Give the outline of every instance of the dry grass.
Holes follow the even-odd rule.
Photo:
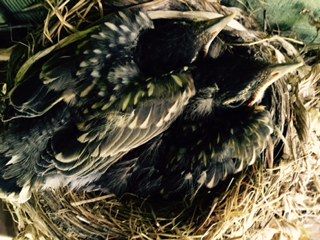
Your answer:
[[[153,1],[147,0],[110,0],[112,1],[94,0],[90,1],[86,0],[80,0],[75,3],[71,0],[59,1],[45,0],[49,12],[44,22],[42,41],[46,44],[48,42],[55,43],[60,41],[66,35],[74,33],[87,26],[99,20],[109,13],[116,9],[125,7],[128,8],[141,7],[145,9],[154,9],[168,5],[169,0],[157,0]],[[153,2],[150,6],[149,2]]]
[[[239,179],[235,179],[229,190],[222,195],[212,200],[207,209],[198,209],[195,205],[185,209],[181,206],[173,206],[166,209],[156,210],[134,198],[120,200],[111,195],[96,196],[72,193],[64,189],[54,192],[49,191],[34,194],[32,201],[22,206],[10,206],[22,231],[17,239],[25,239],[25,236],[31,236],[35,239],[51,239],[52,235],[59,239],[86,239],[90,236],[94,239],[106,238],[111,239],[229,239],[309,239],[308,232],[304,227],[307,222],[318,217],[320,212],[320,188],[319,175],[320,171],[319,148],[319,142],[315,135],[312,135],[314,142],[307,146],[313,153],[292,161],[283,161],[281,165],[273,169],[264,170],[258,167],[249,172],[244,172]]]
[[[59,4],[54,4],[54,2],[50,0],[46,0],[46,4],[47,4],[50,10],[45,20],[43,30],[44,40],[49,40],[50,42],[54,42],[54,39],[61,40],[61,35],[64,31],[68,33],[73,33],[77,32],[81,25],[89,21],[89,16],[93,15],[97,15],[97,17],[103,17],[104,13],[102,2],[101,0],[88,1],[84,0],[77,1],[77,3],[70,6],[70,0],[66,0]]]
[[[269,169],[256,165],[232,180],[223,194],[218,194],[208,202],[196,202],[190,206],[179,204],[172,206],[155,207],[132,196],[119,199],[112,195],[100,195],[69,192],[66,188],[55,191],[34,192],[32,198],[27,204],[19,205],[13,202],[7,203],[20,231],[16,239],[89,239],[127,239],[262,239],[309,239],[308,230],[311,220],[319,221],[320,212],[320,153],[318,136],[320,136],[319,91],[317,86],[320,76],[320,65],[305,66],[299,70],[299,74],[287,80],[292,90],[288,90],[287,85],[283,82],[273,86],[280,96],[278,102],[280,107],[275,114],[283,115],[282,120],[289,128],[285,135],[277,134],[270,147],[281,139],[286,143],[284,157],[280,165]],[[99,19],[108,12],[108,7],[98,0],[93,1],[83,0],[72,6],[68,0],[59,5],[54,5],[48,0],[47,3],[51,10],[46,18],[42,39],[49,47],[35,54],[33,62],[59,48],[63,42],[66,46],[84,33],[79,30]],[[302,61],[303,57],[299,54],[304,44],[295,40],[277,36],[267,37],[261,32],[248,30],[238,35],[246,41],[242,44],[250,45],[258,51],[262,57],[272,62],[281,62],[289,60]],[[204,0],[198,2],[182,0],[179,3],[190,8],[225,13],[231,10]],[[158,0],[143,6],[149,9],[168,8],[168,1]],[[255,26],[254,21],[239,10],[239,20],[247,26]],[[17,76],[18,81],[26,74],[29,65],[27,62]],[[305,141],[303,146],[300,141],[299,137]],[[277,132],[283,132],[281,127]]]

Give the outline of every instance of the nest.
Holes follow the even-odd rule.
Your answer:
[[[175,1],[157,0],[145,3],[141,1],[109,1],[108,5],[100,1],[82,0],[75,4],[68,1],[55,5],[51,1],[47,0],[46,4],[49,10],[42,33],[35,44],[41,45],[43,50],[36,53],[30,51],[26,58],[33,57],[24,63],[14,80],[19,81],[26,73],[30,63],[39,59],[53,51],[81,38],[85,31],[90,31],[93,22],[103,19],[105,15],[120,7],[141,7],[147,10],[167,9],[182,10],[201,10],[225,15],[235,11],[238,15],[237,20],[245,27],[243,31],[239,31],[239,35],[244,41],[238,44],[253,47],[265,60],[276,63],[295,60],[295,61],[310,60],[310,64],[300,68],[298,75],[292,76],[285,80],[277,82],[273,87],[275,102],[273,116],[277,118],[279,128],[267,149],[271,149],[282,140],[284,143],[284,152],[280,164],[272,167],[273,157],[266,153],[262,156],[270,167],[266,169],[264,164],[257,164],[230,179],[223,188],[215,191],[211,198],[204,200],[200,198],[189,204],[181,202],[159,206],[129,195],[118,198],[116,196],[94,193],[71,192],[67,189],[34,191],[31,200],[21,205],[7,198],[5,199],[19,230],[19,235],[14,239],[225,239],[309,239],[307,227],[320,218],[320,171],[319,128],[320,118],[317,86],[320,75],[320,65],[315,64],[314,52],[308,50],[303,43],[293,39],[277,36],[269,36],[259,31],[254,19],[240,9],[226,7],[214,2],[206,1],[179,0]]]

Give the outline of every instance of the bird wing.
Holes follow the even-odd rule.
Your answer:
[[[231,112],[228,114],[216,115],[208,121],[202,121],[198,123],[192,122],[176,121],[173,126],[164,133],[155,153],[152,153],[152,149],[146,148],[142,152],[134,164],[134,171],[129,175],[130,179],[126,182],[133,182],[134,184],[128,186],[128,190],[144,197],[155,195],[161,195],[166,198],[171,198],[175,196],[185,196],[194,197],[200,189],[204,187],[211,188],[215,187],[219,182],[229,176],[242,170],[247,166],[253,164],[261,152],[265,149],[266,141],[272,132],[272,123],[269,112],[261,109],[240,113]]]
[[[83,186],[97,178],[122,156],[132,149],[138,147],[166,130],[170,125],[182,112],[189,99],[194,93],[193,83],[190,77],[185,76],[187,82],[174,93],[167,96],[149,98],[139,103],[134,107],[129,107],[123,111],[117,110],[110,111],[102,118],[91,122],[87,120],[89,130],[84,130],[81,122],[74,122],[69,108],[64,105],[59,105],[40,118],[22,119],[13,120],[15,127],[6,130],[0,138],[1,166],[1,175],[0,184],[12,188],[18,188],[28,189],[36,182],[44,182],[52,188],[53,181],[46,183],[47,179],[57,179],[60,185],[70,183],[74,187]],[[123,99],[118,101],[123,104]]]
[[[65,129],[56,134],[51,141],[51,147],[54,154],[53,162],[56,168],[65,175],[72,175],[73,178],[82,177],[87,177],[91,174],[102,173],[123,155],[135,148],[147,142],[167,129],[170,125],[181,113],[185,107],[189,99],[194,93],[193,82],[189,75],[184,74],[180,75],[175,75],[174,78],[180,78],[182,85],[180,86],[176,83],[177,79],[172,81],[172,76],[165,77],[178,86],[175,92],[167,91],[167,94],[161,93],[161,97],[150,97],[141,100],[135,107],[134,102],[141,90],[137,90],[136,94],[129,93],[130,98],[126,95],[116,103],[107,113],[100,117],[96,117],[92,119],[87,119],[83,122],[79,123],[74,129]],[[154,86],[154,92],[159,91],[157,86]],[[116,107],[122,108],[115,111]],[[128,104],[127,108],[123,107]]]
[[[109,72],[113,67],[133,57],[132,49],[137,43],[140,31],[147,28],[153,28],[153,22],[142,12],[120,12],[114,16],[111,20],[100,25],[100,29],[89,36],[91,37],[83,42],[72,45],[65,49],[58,51],[50,58],[38,64],[42,64],[41,70],[33,69],[33,73],[28,73],[28,77],[18,84],[10,91],[9,96],[10,106],[5,115],[4,120],[8,120],[19,117],[34,117],[42,115],[48,111],[59,102],[64,101],[69,104],[74,101],[76,95],[83,95],[94,84],[97,78],[104,77],[104,74]]]
[[[260,153],[266,148],[266,143],[273,131],[273,125],[269,112],[258,106],[252,109],[239,109],[229,112],[223,113],[212,121],[213,128],[210,130],[212,133],[210,148],[209,152],[205,149],[200,150],[191,161],[194,165],[190,167],[190,172],[186,172],[185,178],[181,181],[181,185],[186,184],[194,196],[201,187],[213,188],[221,181],[231,175],[241,171],[248,166],[253,164],[259,157]]]

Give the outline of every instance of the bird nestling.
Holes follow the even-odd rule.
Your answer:
[[[190,73],[184,67],[194,62],[197,57],[234,16],[230,16],[201,22],[194,24],[183,20],[157,27],[143,11],[117,13],[111,21],[101,24],[98,30],[86,39],[59,50],[36,63],[38,67],[31,68],[24,80],[10,91],[3,119],[3,130],[0,136],[0,190],[14,194],[20,192],[18,201],[23,202],[28,200],[31,187],[58,187],[67,185],[71,188],[78,188],[86,185],[98,178],[127,152],[149,141],[166,130],[181,113],[194,93],[194,84]],[[186,47],[180,41],[188,41]]]
[[[150,197],[170,199],[192,199],[200,189],[211,189],[227,177],[240,171],[254,163],[265,148],[268,139],[272,133],[274,128],[270,113],[261,102],[265,91],[271,84],[297,69],[302,63],[272,65],[257,59],[253,58],[240,47],[236,47],[232,50],[228,50],[216,59],[208,58],[196,63],[192,73],[197,93],[191,98],[182,115],[162,134],[150,142],[130,152],[119,162],[110,168],[98,183],[102,189],[120,194],[130,192],[143,197]]]

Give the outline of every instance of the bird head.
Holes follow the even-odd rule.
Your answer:
[[[195,68],[193,74],[196,87],[199,90],[193,99],[193,104],[191,106],[193,116],[208,115],[219,110],[226,111],[241,107],[252,107],[261,101],[267,88],[275,82],[289,73],[293,72],[298,68],[304,64],[302,63],[290,63],[273,65],[254,59],[235,55],[226,54],[216,59],[210,59],[200,64],[198,68]]]
[[[249,105],[250,106],[262,100],[263,94],[269,86],[286,75],[295,71],[300,67],[304,65],[304,63],[302,62],[298,62],[296,63],[280,64],[272,66],[267,69],[268,73],[269,76],[259,83],[256,88],[255,93],[252,97],[250,102]]]
[[[260,71],[254,78],[250,80],[245,84],[244,88],[237,92],[234,92],[235,96],[230,95],[223,100],[222,105],[232,107],[236,107],[240,105],[245,103],[246,105],[250,107],[260,102],[262,99],[266,90],[270,86],[275,82],[283,77],[289,73],[294,72],[295,70],[303,65],[303,63],[290,63],[286,64],[279,64],[271,66],[266,67]]]
[[[190,64],[196,60],[200,52],[202,51],[206,54],[208,52],[210,45],[215,38],[235,16],[235,14],[227,16],[203,21],[194,21],[183,19],[164,19],[154,21],[154,28],[145,29],[139,34],[139,38],[135,50],[135,61],[143,72],[148,75],[169,73],[173,70],[179,69]]]

